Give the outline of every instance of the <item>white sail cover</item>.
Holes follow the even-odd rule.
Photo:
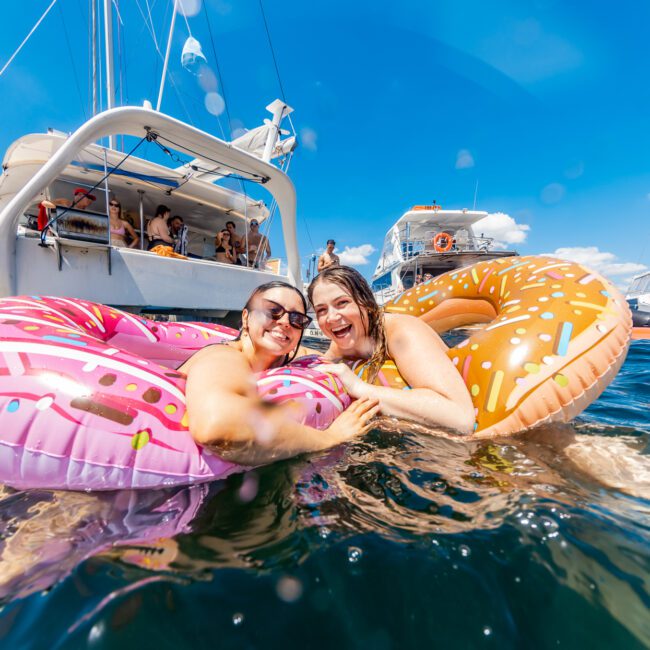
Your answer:
[[[386,234],[382,250],[374,275],[378,275],[391,268],[396,264],[404,261],[402,251],[398,226],[394,225]]]

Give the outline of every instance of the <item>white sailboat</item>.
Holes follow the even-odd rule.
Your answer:
[[[281,122],[293,109],[280,99],[266,106],[273,118],[230,143],[152,108],[147,101],[143,107],[113,107],[109,99],[107,109],[88,120],[70,135],[54,132],[26,135],[14,142],[5,154],[0,182],[0,297],[24,294],[62,295],[105,303],[138,312],[183,313],[195,318],[221,317],[240,310],[254,287],[277,278],[301,287],[301,268],[296,233],[296,195],[292,180],[271,160],[291,156],[296,137],[282,138]],[[276,203],[281,219],[287,261],[252,266],[218,263],[214,258],[214,237],[230,220],[244,239],[253,218],[262,226],[274,211],[263,202],[216,184],[226,176],[239,178],[244,183],[261,183]],[[160,203],[182,216],[188,229],[187,259],[164,257],[145,250],[145,223]],[[115,197],[128,209],[142,242],[139,249],[113,246],[107,205]],[[86,189],[98,197],[91,210],[60,208],[50,211],[48,228],[36,229],[36,216],[41,202],[71,195],[76,187]],[[111,1],[105,1],[107,97],[112,97]],[[140,158],[143,143],[154,143],[165,155],[166,165]],[[117,136],[130,136],[134,146],[126,153],[114,148]],[[160,106],[169,51],[168,47],[158,100]],[[190,54],[196,56],[197,48],[193,43]],[[108,147],[98,143],[108,137]]]

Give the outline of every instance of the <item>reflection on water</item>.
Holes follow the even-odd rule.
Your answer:
[[[618,380],[575,425],[549,427],[509,440],[471,442],[429,436],[415,429],[375,431],[361,441],[318,455],[277,464],[214,485],[154,492],[99,494],[5,491],[0,504],[0,595],[6,604],[0,615],[0,642],[10,647],[142,647],[142,643],[184,647],[283,647],[307,640],[310,647],[424,647],[477,647],[491,642],[503,647],[643,647],[650,642],[650,557],[650,505],[648,383],[650,344],[635,344]]]

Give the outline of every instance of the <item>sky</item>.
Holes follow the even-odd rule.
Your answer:
[[[262,123],[267,103],[280,96],[296,110],[291,117],[300,141],[289,172],[297,190],[299,245],[304,264],[333,237],[344,260],[371,277],[386,230],[412,205],[436,201],[445,208],[477,208],[490,214],[479,230],[497,238],[497,245],[526,254],[553,253],[588,264],[624,288],[632,276],[650,267],[650,152],[649,6],[628,0],[613,4],[598,0],[513,0],[434,2],[407,0],[400,2],[262,0],[280,77],[278,81],[259,0],[184,0],[175,28],[162,110],[226,140]],[[0,77],[0,151],[21,135],[53,128],[71,132],[90,116],[89,51],[89,0],[58,0],[30,39]],[[134,105],[156,101],[173,0],[114,0],[119,59],[118,102]],[[0,69],[53,0],[3,3],[4,17],[0,31]],[[196,75],[181,66],[182,45],[190,34],[200,41],[209,70]],[[282,253],[280,222],[276,218],[270,234],[275,253]]]

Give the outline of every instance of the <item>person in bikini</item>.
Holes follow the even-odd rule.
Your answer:
[[[174,248],[174,240],[170,233],[167,225],[167,221],[170,215],[171,211],[167,206],[161,204],[157,208],[154,218],[150,220],[147,226],[147,233],[149,240],[148,251],[160,245],[166,246]]]
[[[122,218],[122,209],[121,204],[115,197],[109,201],[109,224],[111,236],[110,240],[112,245],[118,247],[122,247],[137,248],[139,244],[140,239],[132,225],[127,221]],[[127,244],[127,236],[131,242]]]

